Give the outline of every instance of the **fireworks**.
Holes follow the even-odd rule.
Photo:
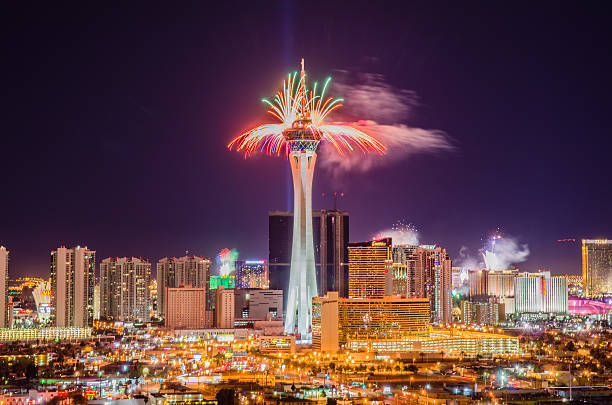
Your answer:
[[[216,258],[217,265],[219,270],[219,276],[227,276],[231,274],[234,270],[234,263],[238,258],[238,253],[235,249],[231,249],[223,248],[218,254]]]
[[[387,237],[391,237],[393,241],[394,245],[406,244],[411,245],[419,245],[419,232],[417,228],[411,223],[407,223],[400,220],[392,225],[391,229],[384,230],[377,233],[374,237],[374,239],[382,239]]]
[[[262,100],[268,107],[268,113],[278,122],[260,125],[243,133],[228,144],[228,148],[244,153],[246,158],[256,152],[263,152],[269,155],[289,155],[289,148],[283,132],[292,127],[298,118],[305,118],[309,121],[310,131],[321,135],[321,140],[330,143],[340,156],[358,149],[363,153],[374,152],[381,154],[385,153],[386,147],[377,139],[354,126],[337,123],[327,123],[327,119],[331,113],[341,107],[343,99],[330,97],[326,95],[331,79],[326,79],[321,87],[315,81],[312,90],[307,89],[305,73],[302,66],[302,72],[298,79],[297,73],[290,74],[283,82],[282,87],[271,101],[267,99]]]
[[[525,261],[529,255],[530,251],[526,244],[519,244],[515,238],[506,235],[498,228],[487,237],[484,247],[480,250],[483,258],[485,267],[490,270],[506,270],[512,265]]]

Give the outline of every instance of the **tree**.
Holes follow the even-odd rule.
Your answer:
[[[407,370],[410,372],[414,373],[418,372],[418,367],[416,365],[412,364],[411,364],[409,366],[408,364]]]
[[[234,389],[224,388],[217,392],[216,397],[218,405],[234,405],[235,401],[235,393]]]

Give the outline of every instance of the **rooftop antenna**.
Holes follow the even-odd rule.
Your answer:
[[[332,197],[334,202],[333,207],[334,210],[337,210],[337,200],[344,197],[344,193],[339,191],[334,191],[334,192],[330,194],[322,193],[321,196],[324,197],[327,195]]]

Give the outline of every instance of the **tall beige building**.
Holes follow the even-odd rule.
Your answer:
[[[9,252],[4,246],[0,246],[0,328],[8,328],[8,295],[9,263]]]
[[[184,287],[178,288],[166,288],[165,315],[165,326],[170,329],[202,329],[206,327],[206,289],[202,287],[198,288]]]
[[[612,294],[612,240],[602,239],[582,239],[582,261],[584,290],[585,294],[590,297],[595,296],[608,295]]]
[[[126,321],[145,322],[150,319],[150,312],[149,287],[151,271],[151,263],[145,259],[132,257],[114,258],[110,257],[103,260],[100,264],[100,314],[101,318],[118,321]]]
[[[209,291],[210,273],[210,260],[199,256],[185,256],[183,257],[163,258],[158,261],[157,266],[157,279],[158,293],[157,302],[158,314],[163,317],[166,306],[166,288],[177,288],[183,286],[197,288],[205,288]],[[212,309],[212,297],[207,296],[207,309]]]
[[[235,297],[233,289],[227,289],[223,286],[219,286],[216,291],[216,301],[215,305],[216,323],[217,328],[234,328],[235,314]]]
[[[349,266],[349,298],[381,298],[386,295],[391,295],[392,291],[392,269],[391,246],[391,238],[379,240],[355,243],[350,243],[348,248]]]
[[[53,293],[52,300],[52,321],[55,326],[60,327],[76,326],[81,327],[92,326],[94,314],[95,251],[84,247],[67,248],[63,246],[51,252],[51,285]]]
[[[487,295],[503,298],[508,297],[514,297],[515,294],[514,289],[514,280],[518,273],[518,270],[490,270],[487,275]]]
[[[328,292],[326,296],[313,298],[312,321],[312,344],[314,350],[324,352],[335,352],[339,350],[339,331],[338,306],[339,296],[338,292]]]

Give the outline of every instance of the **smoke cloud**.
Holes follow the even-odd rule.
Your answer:
[[[387,83],[382,75],[362,73],[353,75],[341,70],[332,83],[332,95],[344,98],[343,107],[337,113],[345,120],[339,124],[352,126],[374,136],[389,148],[384,156],[373,153],[364,154],[356,152],[339,157],[331,145],[324,143],[320,146],[319,152],[322,156],[321,165],[335,174],[341,174],[345,172],[355,170],[363,172],[379,166],[391,164],[410,155],[420,153],[438,153],[454,151],[455,147],[450,137],[444,131],[411,127],[404,123],[412,116],[414,108],[418,105],[418,98],[414,92],[395,88]]]
[[[473,270],[484,267],[483,264],[479,262],[479,260],[471,254],[469,248],[465,246],[462,246],[459,252],[459,257],[453,261],[453,264],[465,270]]]
[[[400,244],[415,245],[419,245],[419,232],[413,224],[407,224],[401,221],[394,224],[391,228],[379,231],[371,239],[381,239],[391,237],[394,245]]]
[[[494,244],[490,247],[481,250],[486,268],[490,270],[503,270],[507,269],[512,265],[526,261],[530,253],[529,248],[527,244],[519,244],[515,238],[503,236],[503,237],[496,239]]]

